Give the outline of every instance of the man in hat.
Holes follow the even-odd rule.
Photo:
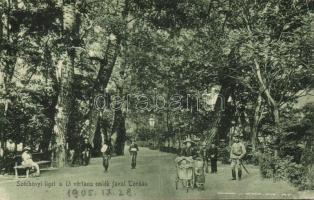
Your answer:
[[[232,174],[232,180],[236,180],[236,169],[237,167],[238,175],[238,180],[241,180],[242,172],[241,164],[242,160],[241,160],[244,156],[246,154],[246,150],[244,145],[240,140],[240,136],[238,135],[233,136],[234,142],[231,147],[230,155]]]
[[[40,174],[40,172],[39,165],[32,160],[32,157],[30,151],[31,150],[30,147],[25,147],[21,156],[22,158],[22,165],[25,166],[32,168],[35,168],[36,172],[36,174],[34,175],[39,176]]]
[[[189,138],[187,138],[183,143],[185,146],[182,150],[180,154],[182,156],[188,157],[192,156],[192,157],[194,160],[197,156],[197,151],[192,145],[192,144],[196,144]]]

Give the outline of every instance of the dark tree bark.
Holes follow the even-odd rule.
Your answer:
[[[125,117],[121,109],[116,109],[115,112],[113,128],[112,133],[116,133],[116,139],[114,145],[114,151],[116,155],[124,155],[124,147],[126,139],[125,119]]]
[[[57,167],[64,167],[66,160],[66,138],[67,138],[69,118],[71,113],[71,104],[73,100],[73,96],[72,91],[73,85],[74,71],[76,52],[75,47],[79,47],[79,35],[80,21],[79,12],[76,4],[64,4],[62,8],[63,12],[64,44],[64,48],[59,59],[57,70],[59,86],[59,94],[57,103],[56,108],[57,111],[55,116],[54,135],[54,143],[53,147],[55,152],[55,157],[54,159]]]
[[[87,119],[84,123],[83,127],[82,128],[81,135],[85,135],[89,137],[90,142],[93,143],[96,130],[99,119],[99,115],[103,112],[96,107],[95,108],[96,103],[95,100],[97,100],[96,96],[103,96],[105,93],[105,89],[107,86],[111,76],[113,68],[115,64],[120,48],[120,41],[118,40],[112,40],[108,42],[107,50],[106,51],[105,58],[101,59],[97,58],[95,59],[99,61],[100,67],[98,71],[98,75],[96,80],[95,81],[93,89],[93,93],[89,103],[89,108],[90,106],[89,112],[87,115]]]
[[[10,1],[7,2],[9,3],[4,2],[0,5],[4,7],[2,8],[7,8],[6,10],[2,9],[0,11],[2,15],[0,16],[1,30],[0,29],[1,34],[0,41],[1,47],[2,49],[7,51],[7,58],[4,59],[4,66],[1,66],[0,74],[2,77],[3,82],[2,83],[3,97],[4,107],[4,111],[3,116],[6,121],[7,117],[7,116],[10,104],[10,100],[9,95],[10,89],[9,87],[15,71],[15,67],[17,59],[17,49],[15,45],[16,42],[12,36],[12,31],[10,27],[10,22],[12,6]],[[2,130],[6,130],[6,127],[2,127],[1,133],[1,145],[3,148],[6,144],[6,134]],[[6,51],[2,51],[2,53],[4,52]]]
[[[87,120],[86,120],[82,129],[82,134],[88,136],[91,142],[93,142],[97,126],[100,120],[99,116],[101,115],[102,111],[95,109],[95,104],[94,99],[99,95],[105,95],[105,89],[107,86],[111,76],[115,63],[120,52],[120,46],[122,42],[125,43],[126,39],[125,38],[122,40],[120,36],[118,38],[113,40],[109,40],[104,59],[97,58],[95,59],[99,61],[100,65],[97,78],[94,85],[94,91],[92,97],[90,101],[90,109]],[[117,144],[114,144],[114,149],[118,155],[123,155],[124,144],[125,138],[125,116],[123,116],[122,110],[117,109],[115,112],[114,120],[112,128],[112,131],[116,131],[117,135],[116,140]],[[128,13],[128,0],[125,0],[125,4],[124,9],[122,13],[122,18],[126,20]]]
[[[210,131],[208,136],[207,141],[212,142],[217,142],[218,136],[218,132],[221,120],[225,111],[225,107],[226,103],[229,98],[231,94],[231,89],[228,81],[225,81],[221,86],[221,88],[219,94],[217,98],[214,106],[213,117],[211,122]]]
[[[73,61],[67,52],[65,52],[64,57],[59,61],[63,63],[68,63],[65,66],[60,64],[62,68],[61,70],[60,83],[60,91],[56,107],[55,123],[53,131],[54,131],[54,142],[53,146],[55,153],[55,162],[57,167],[64,167],[66,160],[66,141],[70,112],[71,98],[70,94],[73,77],[74,69],[74,65]]]
[[[49,126],[43,130],[43,138],[40,146],[43,152],[48,152],[49,150],[49,146],[51,142],[53,134],[53,130],[55,123],[55,119],[56,111],[57,113],[56,107],[58,100],[59,91],[58,90],[58,83],[56,75],[55,76],[56,67],[53,62],[51,54],[52,53],[49,48],[47,45],[45,48],[44,54],[46,67],[47,69],[47,73],[45,74],[46,82],[49,78],[53,80],[52,90],[53,89],[55,93],[53,96],[48,96],[48,94],[42,94],[44,95],[40,103],[45,108],[46,108],[44,112],[45,116],[49,119]]]
[[[258,128],[261,116],[261,114],[262,98],[261,93],[259,93],[256,103],[254,113],[252,125],[251,129],[252,133],[251,140],[252,146],[252,150],[255,151],[256,149],[258,138]]]

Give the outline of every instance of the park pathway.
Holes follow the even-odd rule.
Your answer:
[[[0,200],[40,200],[91,199],[129,199],[154,199],[158,200],[177,199],[229,199],[234,198],[238,199],[267,198],[271,199],[298,198],[299,194],[297,190],[284,182],[275,182],[261,178],[257,167],[253,166],[247,166],[250,174],[245,174],[242,181],[230,181],[230,169],[228,165],[218,165],[218,174],[206,174],[206,180],[205,191],[192,190],[187,193],[182,187],[175,189],[175,183],[176,171],[174,161],[175,155],[147,149],[141,147],[138,157],[137,169],[131,169],[130,164],[130,157],[127,153],[125,156],[115,157],[111,159],[108,173],[104,173],[101,158],[93,158],[89,166],[81,167],[69,167],[61,169],[43,172],[41,177],[15,180],[11,178],[0,177]],[[121,185],[112,188],[113,182]],[[33,183],[33,187],[28,185]],[[48,187],[49,183],[53,186]]]

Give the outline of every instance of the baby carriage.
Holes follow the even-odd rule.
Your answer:
[[[195,180],[194,173],[194,162],[192,158],[193,157],[178,157],[175,159],[177,172],[176,183],[176,189],[178,189],[178,184],[180,180],[182,184],[187,190],[187,193],[189,189],[194,187]]]

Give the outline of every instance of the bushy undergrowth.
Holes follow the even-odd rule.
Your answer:
[[[223,164],[229,164],[230,162],[229,163],[230,155],[230,149],[227,145],[226,147],[218,148],[218,161],[219,159],[222,163]]]
[[[293,158],[291,156],[287,156],[283,158],[276,157],[270,154],[262,154],[260,160],[260,170],[262,177],[267,178],[272,178],[275,180],[273,181],[284,180],[289,181],[291,184],[297,187],[301,190],[314,188],[313,186],[314,174],[308,170],[307,169],[306,167],[301,164],[298,164],[292,161]],[[312,175],[312,180],[311,178]]]

